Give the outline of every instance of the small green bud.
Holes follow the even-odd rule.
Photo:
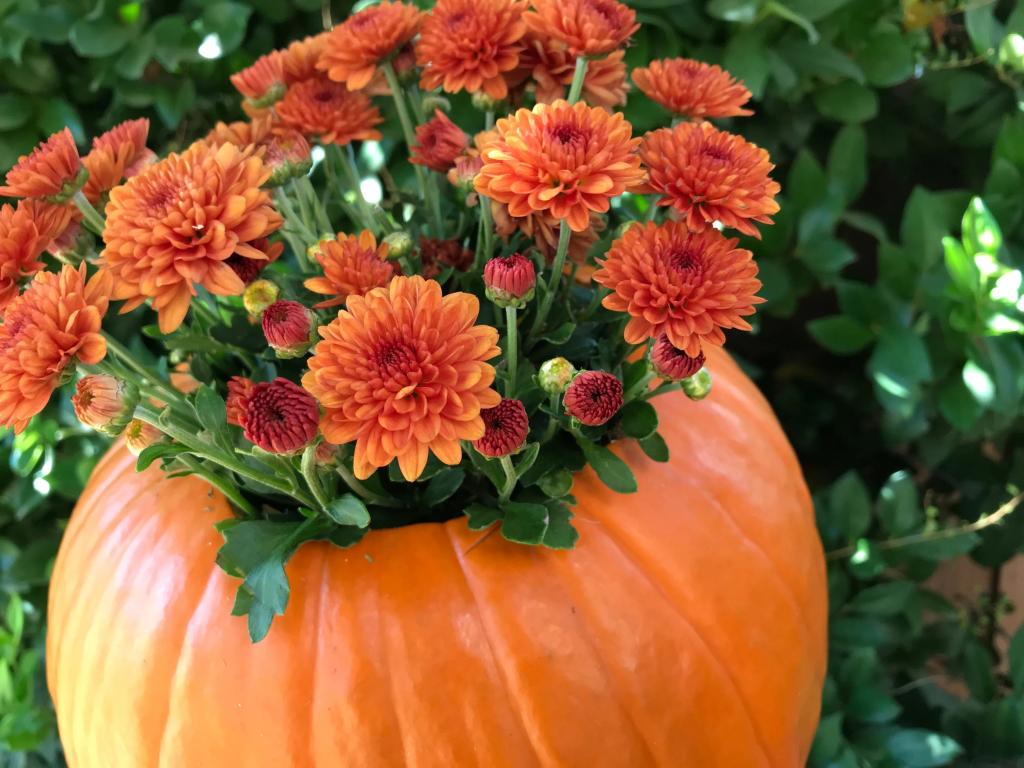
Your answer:
[[[563,393],[576,374],[576,369],[565,357],[557,357],[546,361],[542,364],[537,375],[537,380],[540,387],[549,394],[559,394]]]
[[[247,312],[251,315],[259,316],[272,304],[277,301],[280,295],[280,290],[277,285],[267,279],[259,279],[250,284],[243,295],[243,303]]]
[[[412,251],[413,245],[413,240],[410,234],[405,231],[398,231],[389,234],[383,238],[383,243],[388,246],[387,258],[391,259],[395,259],[403,257],[407,255]]]
[[[706,368],[701,368],[697,373],[681,381],[681,386],[683,391],[691,400],[698,401],[706,397],[710,392],[712,388],[712,377]]]

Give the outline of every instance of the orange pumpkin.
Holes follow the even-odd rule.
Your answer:
[[[796,459],[766,402],[727,356],[714,353],[714,393],[700,404],[675,394],[656,401],[672,462],[653,463],[630,441],[617,449],[636,472],[641,490],[633,496],[614,495],[588,471],[576,478],[578,545],[571,553],[514,545],[495,535],[467,553],[481,534],[468,531],[464,519],[373,532],[348,551],[323,543],[303,545],[289,565],[292,599],[262,644],[249,644],[244,619],[229,616],[236,584],[213,564],[221,539],[211,525],[230,513],[225,500],[197,478],[163,480],[156,469],[135,475],[133,457],[119,445],[98,466],[73,515],[53,573],[49,616],[48,679],[70,768],[263,768],[553,766],[749,768],[802,766],[815,728],[826,659],[826,601],[823,559],[808,494]]]

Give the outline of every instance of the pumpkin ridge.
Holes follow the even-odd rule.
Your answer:
[[[453,557],[465,584],[476,613],[481,630],[494,664],[502,679],[502,689],[510,711],[515,715],[516,720],[520,723],[525,741],[530,744],[537,759],[537,766],[542,766],[546,763],[541,758],[542,753],[550,757],[550,748],[543,753],[538,747],[534,737],[534,731],[528,726],[516,697],[513,695],[505,665],[496,651],[489,622],[485,619],[481,602],[464,563],[465,553],[460,551],[460,543],[454,535],[454,531],[449,520],[443,527],[451,545]],[[487,543],[483,542],[478,548],[482,549]]]
[[[305,746],[308,757],[308,763],[299,765],[306,765],[310,768],[316,768],[317,762],[314,735],[316,720],[312,714],[316,712],[317,672],[317,667],[319,659],[320,639],[320,632],[312,634],[312,648],[308,658],[308,691],[309,711],[310,715],[306,718],[307,724],[304,740],[299,740]],[[316,617],[316,629],[322,626],[324,599],[324,592],[328,585],[327,568],[329,551],[327,547],[317,546],[316,550],[320,555],[319,586],[316,590],[316,606],[313,612]]]

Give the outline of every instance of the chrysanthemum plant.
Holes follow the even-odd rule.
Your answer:
[[[440,0],[429,13],[399,2],[370,5],[322,34],[270,53],[233,77],[249,120],[222,124],[183,151],[160,159],[146,147],[147,121],[130,121],[97,138],[81,158],[68,130],[52,136],[8,173],[0,194],[22,199],[0,208],[0,421],[18,431],[66,384],[82,423],[124,439],[143,469],[158,461],[170,476],[198,474],[232,501],[237,517],[217,524],[225,540],[217,561],[240,581],[234,613],[247,614],[250,636],[259,641],[289,600],[284,563],[303,542],[321,539],[349,547],[369,530],[466,516],[469,528],[526,545],[571,549],[579,536],[572,526],[573,474],[589,465],[613,492],[635,491],[634,474],[610,447],[616,440],[637,439],[651,461],[669,461],[652,398],[677,390],[699,400],[712,385],[703,350],[724,343],[723,329],[748,329],[760,286],[755,263],[730,232],[755,235],[777,209],[768,153],[709,121],[746,115],[749,91],[719,68],[688,60],[656,61],[632,72],[632,83],[676,115],[671,125],[638,137],[619,110],[629,88],[623,50],[637,27],[633,11],[613,0]],[[397,189],[384,171],[381,200],[364,197],[356,145],[370,141],[413,164],[415,186]],[[155,314],[140,338],[118,339],[102,326],[108,307]],[[472,94],[474,124],[458,125],[447,115],[447,94]],[[382,136],[383,108],[398,116],[393,135]]]

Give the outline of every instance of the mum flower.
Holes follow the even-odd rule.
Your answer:
[[[567,220],[574,233],[589,228],[591,212],[605,213],[612,199],[642,181],[644,175],[636,149],[641,140],[632,138],[631,127],[621,113],[610,114],[603,109],[589,106],[581,102],[571,105],[561,100],[549,105],[539,103],[531,110],[521,109],[508,118],[497,121],[497,137],[480,147],[484,165],[473,182],[480,194],[507,205],[509,216],[524,217],[531,213],[544,211],[554,218]]]
[[[250,66],[230,76],[231,83],[246,99],[249,106],[258,110],[267,108],[280,99],[285,91],[283,61],[283,55],[278,51],[273,51],[260,57]]]
[[[479,309],[478,299],[467,293],[442,294],[440,284],[417,276],[396,278],[385,288],[377,288],[361,297],[353,296],[335,320],[320,329],[321,337],[302,383],[324,406],[320,429],[329,441],[339,444],[355,441],[354,472],[362,480],[397,458],[404,477],[412,482],[421,475],[431,450],[444,464],[455,465],[461,460],[460,440],[478,440],[486,432],[480,410],[497,406],[501,398],[491,387],[496,372],[486,361],[500,355],[495,328],[475,325]]]
[[[725,227],[734,228],[747,235],[760,237],[754,222],[771,224],[770,217],[780,209],[775,197],[780,190],[780,185],[768,176],[773,166],[766,151],[740,137],[717,129],[707,122],[693,123],[683,122],[672,128],[659,129],[645,136],[639,153],[650,176],[640,191],[661,194],[658,205],[670,205],[685,217],[690,230],[701,231],[717,220]]]
[[[281,52],[281,56],[284,80],[287,85],[317,77],[319,72],[317,66],[331,31],[327,31],[292,42]]]
[[[265,309],[262,316],[261,325],[268,344],[275,352],[278,358],[288,359],[303,356],[316,338],[316,315],[299,302],[284,300],[278,300]]]
[[[446,173],[468,147],[468,136],[440,110],[436,109],[434,118],[415,128],[416,144],[411,148],[410,162],[425,166],[439,173]]]
[[[226,411],[226,420],[228,424],[244,427],[246,410],[254,383],[251,379],[241,376],[231,376],[227,382]]]
[[[632,75],[634,82],[650,98],[675,113],[693,118],[715,118],[752,115],[752,111],[743,108],[751,97],[750,91],[719,66],[684,58],[652,60],[648,66],[634,69]]]
[[[279,258],[284,249],[284,242],[271,242],[266,238],[261,238],[250,243],[251,247],[266,254],[266,260],[259,260],[247,257],[238,253],[233,254],[225,262],[238,276],[246,287],[254,282],[263,270]]]
[[[254,384],[249,393],[245,408],[244,434],[246,439],[266,451],[277,454],[292,454],[304,448],[316,437],[320,415],[316,400],[305,390],[290,380],[280,377],[273,381]]]
[[[86,281],[86,265],[77,268],[65,265],[59,273],[40,272],[27,289],[9,304],[0,331],[0,424],[21,432],[30,420],[45,407],[54,389],[62,383],[66,371],[77,362],[90,365],[100,362],[106,355],[106,343],[101,333],[101,322],[108,308],[111,286],[110,276],[102,271]]]
[[[144,449],[163,439],[164,435],[155,427],[139,419],[132,419],[128,424],[123,432],[125,443],[131,453],[135,456],[139,456]]]
[[[650,349],[649,358],[656,374],[662,378],[672,381],[680,381],[689,378],[697,373],[705,365],[705,356],[703,352],[695,356],[691,356],[684,351],[673,346],[667,335],[661,334]]]
[[[501,307],[510,306],[521,308],[533,297],[536,283],[536,273],[533,261],[519,253],[514,253],[507,256],[495,256],[484,265],[483,276],[487,297]]]
[[[86,197],[95,204],[102,195],[121,183],[123,179],[131,177],[156,160],[156,154],[146,147],[150,120],[142,118],[123,122],[94,139],[91,151],[82,159],[82,163],[89,173],[83,191]]]
[[[308,138],[315,139],[322,143],[344,145],[356,140],[379,140],[382,134],[374,127],[383,121],[379,111],[364,93],[348,90],[347,86],[322,78],[300,81],[289,87],[284,97],[275,107],[277,114],[284,124],[297,130]]]
[[[19,280],[33,275],[45,267],[40,258],[67,229],[71,222],[74,208],[49,204],[39,200],[20,200],[16,207],[6,204],[0,206],[0,314],[19,292]]]
[[[475,449],[484,456],[495,458],[509,455],[518,451],[525,443],[530,427],[526,409],[521,401],[513,399],[502,399],[498,405],[492,408],[482,409],[481,414],[485,427],[485,434],[473,443]]]
[[[131,383],[106,374],[84,376],[77,384],[75,393],[71,399],[74,411],[80,422],[112,437],[119,435],[131,420],[140,398],[140,394],[137,387]]]
[[[713,228],[691,233],[682,222],[668,221],[660,225],[652,223],[634,224],[611,247],[592,278],[612,291],[602,302],[606,308],[631,315],[623,334],[628,343],[637,344],[664,334],[672,345],[692,357],[699,356],[703,342],[721,346],[725,339],[722,328],[750,329],[750,325],[741,317],[753,314],[755,305],[764,301],[755,295],[761,286],[751,252],[736,248],[737,240],[727,238]]]
[[[337,239],[321,241],[313,254],[324,272],[323,276],[308,279],[303,283],[309,291],[332,297],[317,304],[314,308],[326,308],[344,304],[349,296],[360,296],[375,288],[387,285],[394,275],[394,268],[388,260],[389,246],[383,242],[379,246],[372,232],[364,230],[358,236],[340,234]]]
[[[206,143],[217,146],[227,143],[233,144],[241,149],[251,145],[260,145],[272,136],[275,126],[273,120],[268,116],[255,117],[250,121],[235,121],[231,123],[218,122],[203,139]]]
[[[424,22],[421,35],[416,45],[416,61],[423,69],[420,83],[425,90],[442,87],[444,91],[452,93],[464,90],[473,93],[481,91],[494,99],[505,99],[508,90],[504,75],[517,67],[522,46],[520,41],[526,32],[526,26],[522,19],[527,4],[519,0],[438,0],[432,12]]]
[[[128,312],[152,298],[162,332],[171,333],[182,323],[198,283],[215,295],[238,295],[244,291],[244,283],[226,262],[233,255],[267,261],[267,253],[254,246],[280,227],[282,219],[272,206],[269,193],[260,187],[270,175],[260,158],[229,144],[213,147],[199,143],[180,154],[172,154],[112,190],[106,210],[107,218],[101,263],[114,279],[113,298],[127,301],[121,312]]]
[[[639,28],[634,11],[616,0],[532,0],[533,10],[525,15],[524,19],[531,30],[540,35],[547,35],[564,43],[573,57],[592,56],[609,53],[622,46]]]
[[[576,60],[563,44],[547,36],[542,36],[531,32],[524,38],[525,48],[520,57],[519,68],[509,76],[510,83],[520,84],[530,78],[534,83],[536,101],[542,103],[548,103],[565,98],[574,77]],[[590,105],[611,108],[625,104],[627,96],[626,70],[623,51],[614,51],[606,57],[589,61],[584,80],[581,99]]]
[[[377,66],[392,53],[414,37],[418,31],[423,14],[416,6],[401,2],[382,2],[365,8],[351,16],[329,33],[317,66],[333,81],[346,84],[349,89],[355,91],[363,88],[373,79]]]
[[[6,175],[6,184],[0,187],[0,196],[32,198],[45,198],[48,202],[61,203],[67,202],[82,185],[86,177],[75,142],[69,129],[65,127],[62,131],[54,134],[40,144],[28,155],[22,156]]]
[[[563,401],[567,413],[583,424],[589,426],[599,426],[608,422],[619,410],[623,404],[624,391],[621,382],[612,374],[601,371],[584,371],[575,376],[566,388]]]

